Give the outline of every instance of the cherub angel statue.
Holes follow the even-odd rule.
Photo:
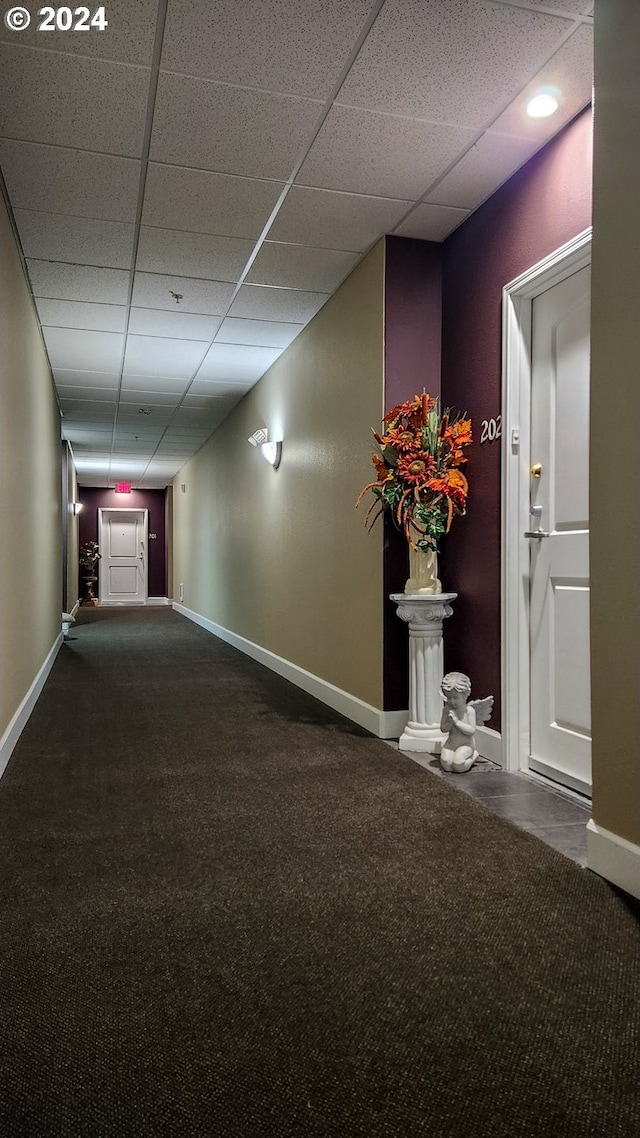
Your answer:
[[[475,746],[475,731],[478,723],[485,723],[490,717],[494,700],[493,696],[467,702],[471,691],[470,678],[459,672],[451,672],[444,676],[441,686],[441,691],[445,701],[441,721],[441,731],[448,734],[441,747],[440,762],[444,771],[460,773],[469,771],[479,756]]]

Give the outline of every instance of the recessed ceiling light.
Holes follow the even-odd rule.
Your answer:
[[[552,94],[546,93],[541,93],[530,100],[527,105],[527,112],[530,117],[541,118],[549,116],[555,112],[558,108],[558,101]]]

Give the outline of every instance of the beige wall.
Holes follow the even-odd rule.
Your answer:
[[[368,535],[363,526],[365,509],[355,512],[354,503],[361,486],[372,478],[370,428],[379,424],[383,411],[383,326],[384,242],[378,244],[203,448],[181,471],[174,484],[174,596],[184,584],[184,606],[265,648],[377,708],[382,708],[382,528]],[[260,425],[284,440],[281,467],[275,472],[246,440]]]
[[[600,0],[596,5],[593,280],[592,291],[592,380],[591,505],[593,784],[593,814],[595,823],[635,844],[640,844],[640,749],[638,738],[640,695],[640,536],[639,526],[640,442],[640,11],[637,0]]]
[[[60,632],[62,590],[60,421],[49,369],[34,309],[3,199],[0,195],[0,735],[1,739]]]

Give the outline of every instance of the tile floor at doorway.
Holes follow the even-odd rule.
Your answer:
[[[537,837],[581,866],[586,866],[586,826],[591,814],[591,805],[589,800],[565,791],[549,782],[523,772],[505,772],[496,764],[481,757],[470,772],[463,774],[446,773],[441,768],[437,756],[406,751],[405,755],[457,789],[482,802],[483,806]],[[398,748],[397,741],[390,744]]]

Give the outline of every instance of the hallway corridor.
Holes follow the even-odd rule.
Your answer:
[[[419,1138],[636,1138],[640,1128],[640,909],[631,899],[283,680],[167,608],[82,608],[0,784],[3,873],[0,1134],[33,1138]]]

